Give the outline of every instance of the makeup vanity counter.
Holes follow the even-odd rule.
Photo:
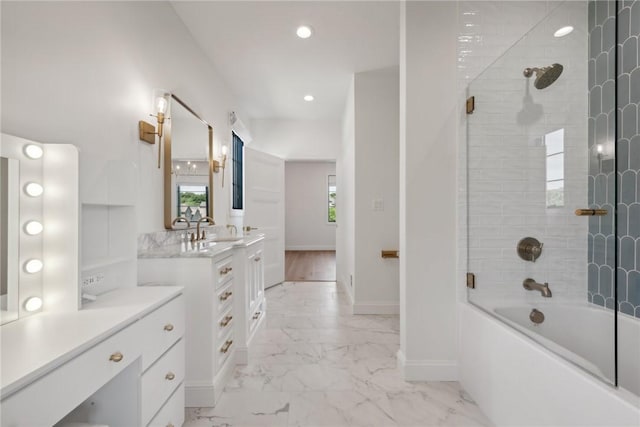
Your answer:
[[[266,303],[264,297],[264,236],[256,233],[234,241],[222,241],[186,242],[166,245],[139,252],[138,283],[179,285],[183,287],[187,309],[187,324],[185,336],[186,355],[185,398],[187,407],[205,407],[214,405],[232,374],[236,363],[246,364],[252,339],[263,320]]]
[[[176,407],[185,399],[179,394],[184,373],[184,300],[181,287],[171,286],[122,288],[100,295],[97,301],[86,304],[80,311],[44,312],[4,325],[0,328],[1,350],[0,406],[3,426],[29,426],[52,425],[64,419],[113,425],[154,425],[153,416],[172,405]],[[174,411],[171,417],[177,417],[173,423],[180,426],[183,415]],[[163,419],[160,425],[169,425]]]

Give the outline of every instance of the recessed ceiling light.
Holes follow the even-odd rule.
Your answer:
[[[297,36],[300,38],[305,39],[311,37],[311,36],[313,32],[311,28],[311,27],[304,25],[303,26],[299,26],[296,31]]]
[[[310,102],[314,100],[314,97],[311,95],[305,95],[303,99],[308,102]]]
[[[554,37],[560,38],[558,37],[563,37],[571,33],[574,29],[574,27],[572,26],[566,26],[559,29],[554,33]]]

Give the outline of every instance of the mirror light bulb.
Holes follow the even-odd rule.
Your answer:
[[[303,25],[304,26],[299,26],[296,31],[297,36],[300,38],[305,39],[309,38],[312,34],[312,30],[309,26]]]
[[[37,311],[38,310],[42,307],[43,303],[42,299],[38,297],[30,297],[25,301],[24,306],[25,310],[29,312]]]
[[[574,27],[572,26],[565,26],[555,31],[554,36],[555,37],[560,38],[558,37],[563,37],[571,33],[574,29]]]
[[[25,228],[26,233],[30,235],[36,235],[40,234],[43,230],[43,224],[38,221],[30,221],[26,223]]]
[[[601,144],[597,144],[596,147],[598,153],[603,153],[603,145]]]
[[[228,148],[227,145],[223,145],[221,151],[222,149],[222,155],[225,156],[226,156],[228,152]]]
[[[26,194],[29,196],[34,197],[38,197],[42,195],[44,190],[42,186],[42,185],[39,184],[34,182],[31,182],[26,185],[24,189]]]
[[[43,266],[43,264],[41,260],[37,259],[32,259],[28,261],[27,261],[24,266],[26,272],[32,274],[36,273],[42,270]]]
[[[158,97],[155,102],[156,112],[164,114],[167,111],[168,103],[165,97]]]
[[[31,158],[32,159],[40,159],[43,155],[43,149],[36,145],[30,144],[26,146],[25,145],[24,151],[27,157]]]
[[[315,98],[311,95],[305,95],[303,99],[308,102],[315,100],[313,99]]]

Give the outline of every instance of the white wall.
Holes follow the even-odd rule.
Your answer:
[[[354,314],[377,313],[397,313],[399,309],[399,263],[397,259],[381,259],[381,250],[399,250],[399,229],[398,218],[399,210],[399,82],[398,67],[357,73],[355,77],[355,256]]]
[[[227,112],[239,109],[218,73],[206,59],[169,3],[147,2],[2,2],[2,127],[4,132],[43,142],[63,142],[75,144],[80,148],[81,194],[83,202],[106,203],[107,194],[135,187],[132,182],[117,181],[118,167],[130,169],[137,182],[136,203],[137,233],[163,230],[162,191],[162,171],[157,168],[157,145],[149,145],[138,140],[138,120],[150,120],[152,88],[163,88],[175,93],[214,127],[215,150],[219,150],[222,142],[229,143],[230,133],[227,123]],[[215,217],[222,224],[227,219],[229,198],[221,194],[220,180],[216,178]]]
[[[337,177],[337,188],[341,190],[337,192],[336,209],[337,228],[336,233],[336,273],[338,282],[342,284],[353,304],[353,277],[355,270],[355,92],[355,76],[351,81],[347,97],[343,119],[341,153],[338,157],[336,165]]]
[[[328,176],[336,174],[336,162],[294,162],[285,162],[285,250],[336,250],[336,223],[328,223]]]
[[[456,134],[458,115],[456,76],[457,6],[455,2],[404,2],[401,15],[400,102],[400,271],[401,336],[401,346],[398,356],[402,375],[409,380],[452,380],[457,378],[456,349],[456,214]]]
[[[251,123],[254,140],[251,148],[280,157],[286,160],[336,160],[340,154],[341,136],[341,123],[337,120],[296,120],[274,119],[254,119]]]
[[[338,201],[337,270],[338,278],[349,291],[352,298],[354,313],[397,313],[399,309],[398,274],[398,259],[381,259],[381,249],[397,250],[399,246],[398,239],[398,118],[399,80],[397,67],[359,73],[355,74],[344,118],[342,156],[338,162]]]

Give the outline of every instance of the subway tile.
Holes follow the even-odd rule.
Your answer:
[[[634,239],[628,236],[625,236],[620,239],[620,266],[628,272],[635,269],[635,243]]]
[[[622,133],[621,133],[624,138],[630,139],[634,137],[637,133],[637,106],[634,104],[629,104],[623,108],[622,115]]]
[[[617,21],[618,29],[618,40],[623,41],[628,39],[630,34],[630,8],[623,8],[618,14],[618,23]]]
[[[601,52],[596,59],[596,64],[595,69],[596,77],[595,81],[596,85],[603,85],[605,81],[607,81],[609,77],[608,54],[607,52]]]
[[[630,151],[630,144],[629,140],[622,138],[618,140],[616,149],[617,163],[620,169],[621,170],[625,170],[629,168],[631,154]]]
[[[620,202],[628,205],[636,202],[636,189],[637,173],[631,170],[626,170],[622,175],[620,183]]]
[[[611,234],[611,235],[606,236],[606,253],[605,264],[612,267],[615,267],[616,245],[617,240],[615,235]]]
[[[618,268],[616,271],[617,278],[616,281],[617,293],[617,297],[619,301],[625,301],[628,299],[627,294],[627,283],[628,277],[627,273],[623,270]]]
[[[636,68],[635,70],[630,73],[628,78],[629,94],[629,98],[627,99],[623,98],[619,100],[619,105],[626,105],[630,103],[640,103],[640,68]],[[622,77],[619,82],[624,85],[624,80],[628,80],[626,78]],[[627,77],[627,74],[622,75]]]
[[[617,215],[617,231],[618,235],[628,235],[628,206],[624,204],[618,204]]]
[[[613,80],[608,80],[603,84],[602,91],[602,110],[605,112],[610,112],[614,110],[615,106],[615,84]]]
[[[628,302],[625,301],[620,303],[619,307],[619,311],[625,314],[629,315],[634,316],[635,311],[635,307]]]
[[[621,74],[617,80],[618,104],[621,105],[628,105],[630,98],[630,74]]]
[[[596,265],[604,265],[606,262],[606,241],[605,236],[599,234],[594,236],[594,257],[593,259]]]
[[[613,269],[608,266],[601,266],[599,270],[599,294],[604,296],[606,298],[613,296],[613,286],[612,288],[613,280]]]
[[[636,1],[631,8],[630,15],[630,35],[635,36],[640,36],[640,2]]]
[[[593,303],[600,306],[605,306],[605,300],[603,296],[599,294],[594,294],[593,299]]]
[[[628,217],[631,221],[629,222],[628,229],[626,235],[627,235],[635,239],[640,238],[640,203],[634,203],[629,206],[628,211]],[[640,265],[637,266],[640,267]]]
[[[624,40],[622,51],[622,62],[623,66],[622,68],[622,72],[627,73],[631,73],[637,67],[638,63],[638,41],[637,37],[631,37],[625,41]]]
[[[602,47],[604,51],[608,51],[614,47],[615,47],[615,39],[616,35],[615,30],[615,18],[611,17],[604,22],[602,33],[603,39],[603,45]]]
[[[640,306],[640,272],[636,271],[633,271],[628,274],[627,287],[627,301],[632,305],[637,307]]]

